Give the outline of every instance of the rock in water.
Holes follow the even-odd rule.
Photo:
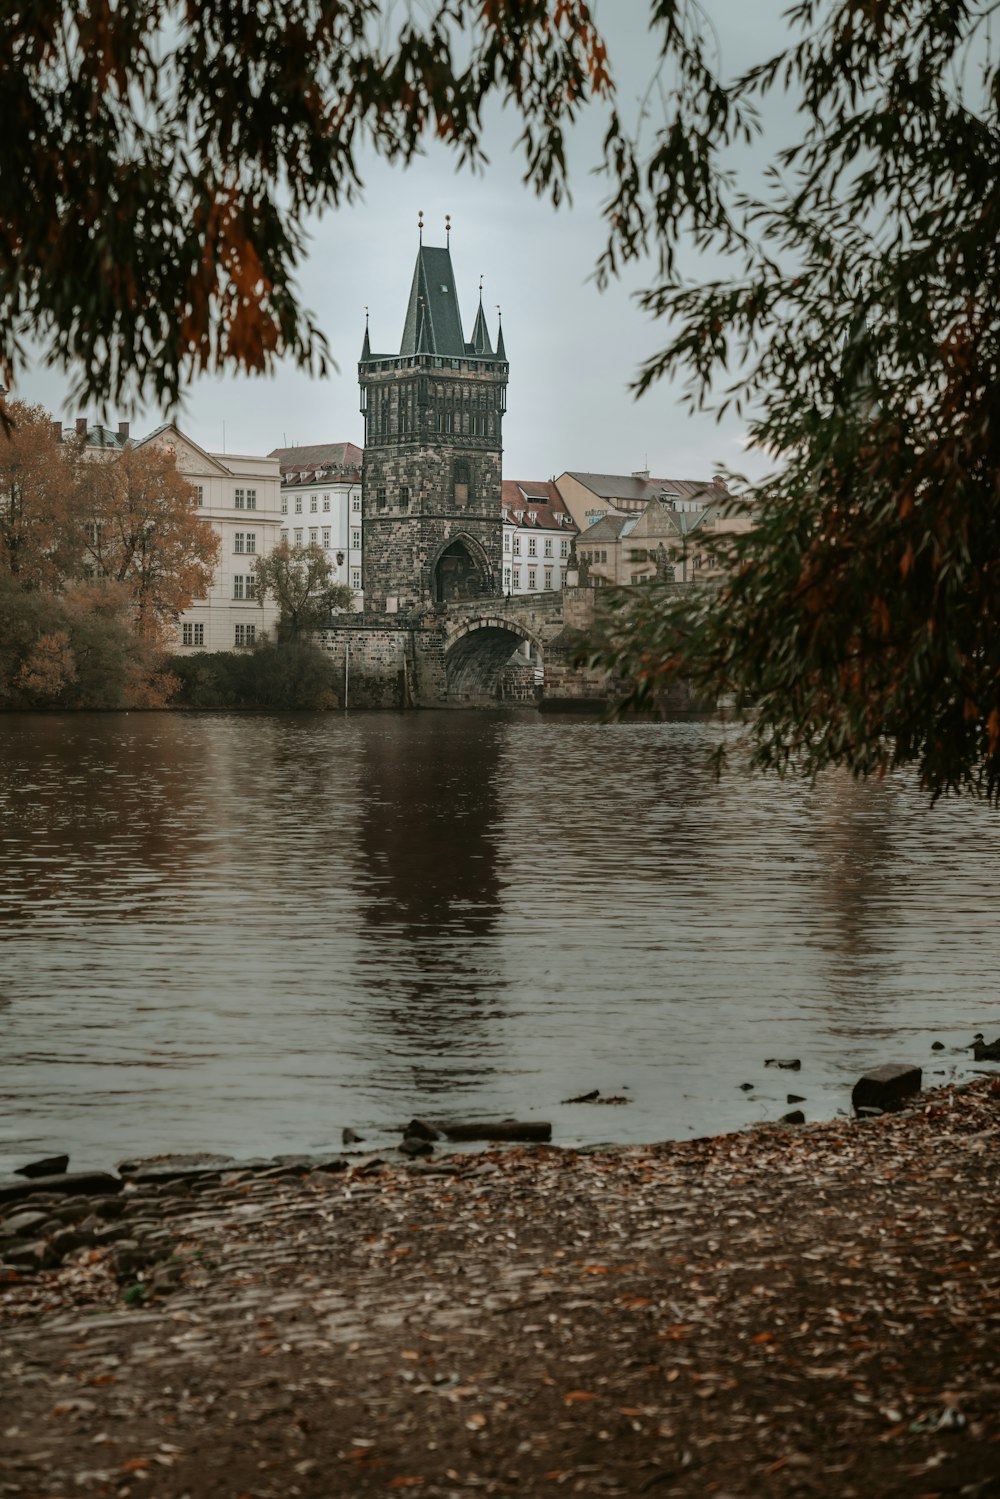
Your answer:
[[[28,1179],[12,1178],[0,1179],[0,1203],[19,1200],[24,1197],[41,1191],[58,1193],[62,1195],[106,1195],[123,1191],[124,1181],[105,1172],[94,1171],[54,1175]]]
[[[852,1093],[852,1104],[856,1112],[873,1108],[888,1111],[900,1108],[906,1100],[922,1090],[922,1071],[921,1067],[904,1064],[886,1064],[867,1073],[856,1084]]]
[[[428,1139],[407,1133],[399,1146],[400,1152],[412,1158],[433,1154],[433,1145]]]
[[[433,1126],[422,1120],[415,1118],[405,1127],[403,1132],[406,1137],[428,1141],[435,1141],[441,1138],[440,1132]]]
[[[69,1161],[69,1155],[60,1155],[33,1162],[15,1170],[14,1174],[31,1179],[47,1176],[63,1174],[67,1172]]]

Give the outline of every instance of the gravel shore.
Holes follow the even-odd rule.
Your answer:
[[[869,1121],[766,1128],[694,1142],[579,1152],[542,1147],[404,1160],[354,1157],[253,1168],[137,1173],[123,1190],[68,1196],[47,1190],[0,1204],[0,1433],[0,1495],[29,1499],[139,1495],[154,1499],[328,1499],[335,1495],[562,1495],[863,1496],[1000,1495],[1000,1077],[922,1095],[911,1110]]]

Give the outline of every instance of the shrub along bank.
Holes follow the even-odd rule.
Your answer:
[[[170,706],[198,709],[321,710],[338,707],[339,701],[334,688],[332,666],[328,655],[312,642],[302,639],[284,642],[265,641],[248,651],[204,653],[169,657],[165,666],[179,684],[170,699]]]

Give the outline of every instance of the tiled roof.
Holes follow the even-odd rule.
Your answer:
[[[685,480],[629,475],[600,474],[567,470],[569,476],[601,498],[645,501],[661,497],[664,490],[675,493],[683,500],[690,500],[704,497],[704,503],[717,502],[730,498],[728,489],[712,480]]]
[[[329,477],[360,477],[363,452],[356,444],[345,442],[279,448],[275,449],[267,456],[278,459],[283,483],[308,482],[299,480],[299,476],[304,473],[315,478],[320,476],[321,471],[331,471]]]
[[[514,512],[521,512],[533,518],[533,523],[542,528],[557,529],[563,532],[575,532],[577,528],[554,483],[545,481],[521,481],[504,479],[502,483],[502,502],[505,518],[514,523]]]
[[[636,522],[636,518],[618,515],[608,514],[597,520],[581,534],[581,540],[589,543],[593,541],[615,541],[627,530],[631,530]]]

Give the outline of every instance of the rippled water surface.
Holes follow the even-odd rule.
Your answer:
[[[886,1060],[914,1060],[949,1077],[969,1064],[962,1046],[976,1029],[1000,1031],[1000,927],[996,921],[1000,825],[989,809],[960,803],[930,808],[907,783],[862,787],[833,774],[813,789],[730,773],[718,784],[705,769],[705,754],[728,728],[710,723],[613,725],[520,713],[254,717],[151,715],[0,717],[0,1171],[42,1151],[70,1148],[75,1165],[106,1164],[135,1152],[211,1148],[243,1156],[335,1146],[348,1123],[375,1142],[410,1115],[550,1117],[557,1141],[686,1137],[779,1116],[791,1089],[813,1119],[834,1115],[860,1070]],[[621,1107],[562,1105],[560,1099],[592,1089],[629,1098]],[[763,1067],[770,1056],[801,1057],[798,1075]]]

